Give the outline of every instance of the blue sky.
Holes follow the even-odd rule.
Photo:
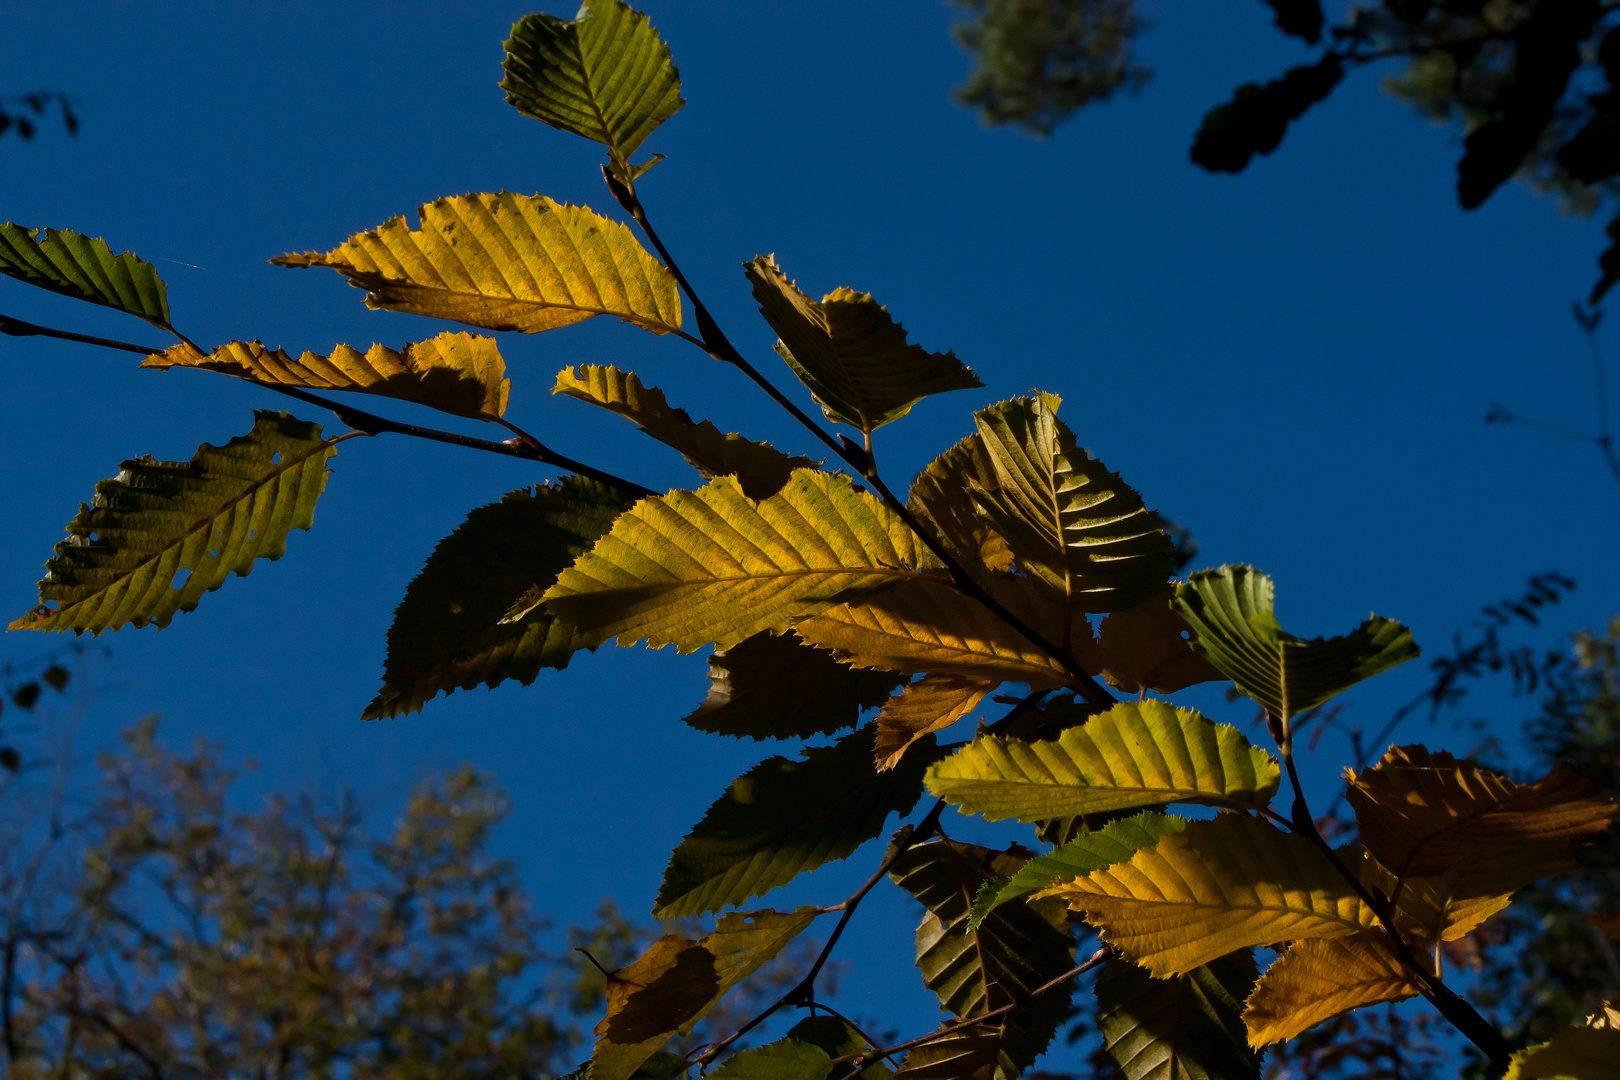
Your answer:
[[[1558,568],[1581,583],[1542,641],[1614,614],[1620,494],[1591,448],[1480,422],[1490,402],[1573,427],[1593,425],[1589,369],[1568,305],[1591,286],[1601,230],[1512,185],[1474,214],[1455,208],[1455,138],[1411,116],[1360,73],[1242,177],[1208,176],[1185,158],[1201,115],[1242,81],[1271,76],[1302,57],[1254,2],[1162,3],[1141,52],[1158,74],[1142,94],[1086,113],[1045,142],[986,128],[948,98],[970,65],[948,36],[949,8],[937,2],[648,2],[673,51],[689,103],[646,147],[670,156],[641,186],[656,225],[735,343],[787,386],[738,264],[767,251],[812,294],[843,284],[874,293],[927,348],[956,350],[988,386],[929,400],[878,438],[885,474],[900,483],[971,428],[970,410],[1033,387],[1060,392],[1079,440],[1200,539],[1203,565],[1249,561],[1277,578],[1282,624],[1298,634],[1342,633],[1375,609],[1434,647],[1534,572]],[[168,281],[176,324],[202,344],[256,338],[294,350],[421,340],[443,326],[372,310],[335,274],[265,266],[282,252],[326,248],[440,195],[506,189],[614,209],[597,176],[598,148],[517,115],[497,89],[502,38],[529,6],[500,3],[22,4],[6,7],[14,50],[0,93],[61,87],[80,99],[81,135],[0,140],[0,218],[83,231],[151,259]],[[160,632],[128,630],[102,639],[117,654],[85,735],[92,746],[154,709],[172,738],[208,737],[261,764],[254,785],[355,787],[378,799],[426,771],[468,760],[495,773],[517,803],[500,845],[520,860],[538,903],[562,923],[584,919],[602,894],[645,912],[669,850],[731,778],[773,749],[701,737],[677,720],[704,696],[703,658],[607,648],[535,683],[440,698],[422,716],[365,724],[392,608],[426,555],[469,509],[547,476],[523,463],[392,437],[344,443],[312,531]],[[33,605],[40,564],[93,484],[139,453],[180,459],[250,428],[249,409],[284,403],[249,386],[193,372],[139,372],[136,358],[54,341],[0,338],[0,603],[11,618]],[[614,418],[547,393],[558,367],[589,362],[627,367],[724,428],[821,456],[755,389],[683,343],[603,320],[538,336],[503,335],[515,419],[561,450],[657,488],[692,483],[684,464]],[[889,897],[859,916],[846,953],[859,961],[848,1000],[911,1031],[931,1023],[935,1008],[907,974],[913,911]],[[0,313],[88,333],[166,344],[143,323],[0,281]],[[1426,682],[1416,664],[1350,694],[1351,717],[1371,727]],[[839,900],[878,856],[867,850],[771,902]],[[60,642],[7,633],[0,656],[26,661]],[[1185,698],[1235,722],[1248,716],[1209,689]],[[1413,733],[1464,750],[1469,739],[1444,728]],[[1311,769],[1326,785],[1337,761]]]

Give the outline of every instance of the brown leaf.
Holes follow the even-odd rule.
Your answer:
[[[970,712],[996,687],[998,683],[959,676],[930,674],[891,697],[877,718],[875,751],[878,771],[886,771],[897,766],[908,748],[925,735],[948,728]]]
[[[1146,688],[1162,693],[1172,693],[1199,682],[1219,680],[1223,678],[1210,662],[1190,647],[1191,632],[1184,619],[1170,607],[1174,589],[1169,589],[1124,612],[1116,612],[1103,619],[1098,628],[1098,650],[1102,666],[1101,674],[1114,687],[1125,693],[1138,693]]]

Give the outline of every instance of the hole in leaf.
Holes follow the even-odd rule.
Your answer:
[[[279,465],[282,459],[282,455],[279,451],[272,455],[272,464]]]
[[[1183,640],[1190,641],[1192,636],[1190,631],[1186,630],[1180,631],[1180,635]]]
[[[183,568],[177,571],[171,584],[171,588],[178,590],[184,587],[192,572],[190,568]]]
[[[213,549],[208,552],[209,557],[214,558],[218,558],[220,553],[218,549]]]

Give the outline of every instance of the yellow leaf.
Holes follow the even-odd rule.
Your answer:
[[[1557,1033],[1546,1043],[1515,1053],[1503,1080],[1615,1080],[1620,1077],[1620,1031],[1600,1028],[1574,1028]]]
[[[1132,858],[1035,895],[1063,898],[1123,954],[1159,977],[1176,976],[1242,947],[1299,939],[1346,937],[1372,927],[1376,916],[1327,858],[1305,839],[1284,832],[1259,819],[1223,814],[1212,821],[1191,822],[1183,831],[1164,835],[1153,847],[1137,851]]]
[[[674,276],[637,242],[626,227],[587,208],[503,192],[441,198],[420,208],[421,230],[411,230],[403,215],[353,237],[329,253],[288,254],[269,261],[285,267],[331,267],[368,292],[367,303],[371,307],[441,318],[493,330],[541,332],[607,314],[661,335],[679,330],[682,306]]]
[[[974,599],[962,595],[941,578],[917,575],[895,588],[832,608],[795,623],[794,630],[808,643],[831,650],[852,666],[882,668],[909,674],[924,672],[990,681],[1020,681],[1038,689],[1067,685],[1071,678],[1063,666]],[[1069,623],[1071,645],[1082,667],[1093,671],[1090,629],[1082,614],[1065,612],[1025,579],[1001,578],[985,583],[997,599],[1019,618],[1050,641],[1062,642],[1065,614]]]
[[[724,650],[761,631],[786,629],[795,619],[820,612],[848,599],[917,579],[918,542],[908,527],[873,495],[856,491],[847,476],[799,469],[779,494],[756,503],[745,497],[736,478],[722,476],[695,492],[679,491],[639,502],[544,595],[551,610],[600,642],[616,637],[625,646],[645,637],[653,649],[673,642],[682,653],[712,643]]]
[[[1438,942],[1460,940],[1488,918],[1510,905],[1516,886],[1510,878],[1504,887],[1496,860],[1463,860],[1438,875],[1400,879],[1360,848],[1341,852],[1341,858],[1352,862],[1357,851],[1362,861],[1359,873],[1360,881],[1379,890],[1396,905],[1396,925],[1403,939],[1415,947],[1431,948]]]
[[[688,1033],[728,991],[779,953],[785,945],[811,924],[820,911],[812,906],[789,912],[764,911],[728,914],[719,919],[714,932],[697,941],[666,934],[633,963],[607,976],[607,1014],[594,1030],[598,1038],[593,1055],[593,1080],[625,1080],[673,1035]]]
[[[907,505],[922,520],[932,526],[934,535],[968,568],[978,570],[981,576],[1012,568],[1013,555],[1005,539],[995,531],[978,511],[968,491],[975,486],[984,491],[998,491],[999,481],[981,436],[975,432],[935,459],[912,483]]]
[[[841,287],[815,303],[784,276],[771,256],[759,256],[744,266],[762,314],[781,339],[776,349],[812,394],[829,420],[851,425],[867,433],[907,414],[913,405],[927,395],[984,385],[951,353],[931,353],[908,342],[905,330],[869,295]]]
[[[1204,657],[1193,651],[1190,641],[1191,632],[1185,621],[1171,606],[1174,590],[1170,588],[1129,610],[1108,615],[1098,626],[1098,650],[1102,666],[1101,674],[1114,687],[1125,693],[1138,693],[1146,688],[1161,693],[1172,693],[1199,682],[1218,680],[1224,677]]]
[[[1048,741],[1033,742],[991,735],[981,737],[928,771],[929,790],[969,813],[980,813],[992,820],[1014,819],[1030,821],[1180,802],[1247,809],[1265,806],[1280,785],[1280,769],[1267,753],[1250,745],[1234,727],[1213,723],[1196,712],[1152,699],[1121,703]]]
[[[559,372],[553,394],[561,393],[608,410],[634,422],[649,436],[677,450],[708,480],[720,475],[736,475],[746,497],[757,500],[773,496],[784,486],[795,468],[816,468],[818,463],[802,456],[789,456],[764,443],[751,441],[738,434],[723,434],[710,421],[695,422],[684,410],[670,407],[660,389],[645,387],[636,375],[610,366],[583,365],[578,369],[568,367]]]
[[[232,341],[205,355],[185,342],[146,358],[140,366],[162,370],[181,366],[213,371],[257,382],[317,390],[359,391],[412,402],[457,415],[493,422],[504,414],[511,385],[494,338],[462,332],[448,332],[397,351],[376,343],[364,354],[346,345],[338,345],[328,356],[305,351],[295,360],[282,349],[271,350],[259,342]]]
[[[1387,936],[1377,930],[1334,939],[1309,939],[1296,942],[1261,976],[1248,1000],[1243,1016],[1250,1046],[1257,1049],[1271,1043],[1295,1037],[1313,1025],[1341,1013],[1370,1004],[1406,999],[1421,992],[1420,986],[1396,956]]]
[[[921,680],[907,686],[889,699],[876,719],[876,738],[875,749],[878,771],[885,771],[895,767],[912,744],[926,735],[950,727],[977,706],[995,687],[997,683],[947,675],[927,675]]]
[[[1420,746],[1395,747],[1373,768],[1351,776],[1346,798],[1356,812],[1363,845],[1399,878],[1443,874],[1462,861],[1474,860],[1504,879],[1520,879],[1520,885],[1568,868],[1573,845],[1591,840],[1607,828],[1616,811],[1614,801],[1598,794],[1594,786],[1562,762],[1536,784],[1522,785],[1500,775]]]
[[[1587,1017],[1584,1027],[1607,1030],[1620,1030],[1620,1009],[1611,1002],[1606,1001],[1602,1003],[1599,1011]]]

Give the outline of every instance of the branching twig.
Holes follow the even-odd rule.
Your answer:
[[[501,423],[518,435],[513,440],[494,441],[392,420],[298,388],[252,379],[242,379],[251,384],[329,410],[342,422],[367,435],[394,433],[537,462],[593,479],[639,497],[649,497],[657,494],[654,490],[562,455],[541,443],[538,439],[503,419]],[[48,328],[0,315],[0,333],[16,336],[46,336],[144,355],[152,355],[163,351],[136,344]]]
[[[1092,704],[1103,708],[1116,703],[1114,696],[1078,664],[1070,654],[1018,618],[977,582],[960,562],[886,485],[877,471],[872,457],[862,446],[846,438],[836,438],[816,422],[741,355],[719,327],[659,237],[633,189],[622,185],[605,166],[602,173],[613,196],[642,229],[692,304],[701,340],[696,342],[711,358],[735,367],[828,448],[868,482],[891,511],[897,515],[943,564],[957,589],[976,600],[1064,668],[1076,690]]]

